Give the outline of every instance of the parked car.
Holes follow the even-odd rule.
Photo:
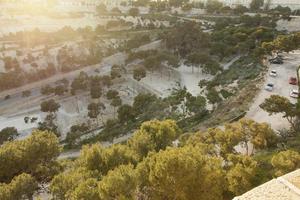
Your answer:
[[[277,59],[270,62],[273,64],[283,64],[283,61],[279,59]]]
[[[298,82],[296,77],[290,77],[289,82],[289,84],[293,85],[297,85]]]
[[[269,62],[273,64],[283,64],[283,59],[279,57],[277,57],[269,59]]]
[[[274,88],[274,84],[273,83],[269,83],[265,86],[265,90],[270,91],[272,91]]]
[[[298,98],[299,96],[299,91],[297,89],[293,89],[292,91],[291,89],[290,96],[290,97],[294,98]]]
[[[277,71],[275,70],[271,70],[270,75],[270,76],[275,77],[277,77]]]

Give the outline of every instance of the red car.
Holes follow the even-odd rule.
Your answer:
[[[289,82],[289,84],[293,85],[297,85],[298,81],[297,82],[297,78],[293,77],[290,77]]]

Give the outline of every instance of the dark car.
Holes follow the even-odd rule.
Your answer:
[[[265,86],[265,90],[270,91],[270,92],[273,91],[274,87],[274,84],[273,83],[269,83]]]
[[[275,58],[277,59],[272,59],[271,58],[270,63],[275,64],[283,64],[283,60],[279,58]]]
[[[269,62],[273,64],[283,64],[283,56],[279,55],[276,56],[276,57],[269,59]]]

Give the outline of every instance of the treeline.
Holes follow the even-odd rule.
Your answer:
[[[83,59],[72,59],[73,55],[70,55],[70,53],[65,54],[64,52],[60,51],[57,57],[63,56],[62,60],[58,60],[58,66],[55,66],[53,63],[49,62],[46,67],[42,69],[38,69],[33,72],[27,72],[19,68],[0,74],[0,91],[3,91],[9,89],[15,88],[25,84],[30,83],[48,78],[54,75],[59,71],[63,73],[69,72],[73,70],[79,69],[83,67],[99,63],[102,59],[102,54],[96,46],[94,55],[91,54]]]
[[[90,38],[101,32],[103,27],[97,27],[95,31],[88,27],[82,30],[82,31],[86,37],[86,41],[79,43],[83,48],[87,48],[88,54],[81,56],[74,56],[74,51],[72,47],[64,46],[60,48],[56,57],[58,64],[56,67],[52,62],[49,62],[45,68],[40,69],[35,62],[37,58],[29,54],[24,58],[23,63],[28,63],[35,67],[34,72],[28,72],[24,71],[21,67],[22,62],[16,58],[9,57],[5,57],[4,60],[5,68],[8,72],[0,74],[0,91],[18,87],[24,84],[40,80],[42,80],[51,76],[58,72],[66,73],[86,66],[100,63],[103,57],[104,56],[108,56],[115,52],[115,50],[126,51],[136,48],[147,43],[151,42],[151,38],[146,34],[137,35],[134,39],[127,40],[116,49],[108,48],[107,49],[100,47],[102,46],[97,43],[91,41]],[[49,56],[49,46],[46,45],[42,54],[45,57]],[[73,30],[66,27],[67,32]]]
[[[199,24],[192,22],[186,22],[177,24],[172,30],[164,32],[161,37],[168,49],[181,58],[186,60],[186,64],[202,68],[205,72],[212,74],[217,74],[221,69],[217,61],[221,61],[225,58],[231,57],[235,55],[251,54],[259,60],[265,53],[264,49],[261,49],[261,44],[265,42],[271,42],[276,36],[276,31],[274,31],[276,19],[272,19],[271,17],[261,17],[259,14],[253,17],[247,16],[243,16],[237,19],[221,19],[216,23],[215,28],[211,34],[204,32]]]
[[[299,10],[297,11],[293,11],[288,7],[277,6],[277,7],[270,9],[267,3],[264,7],[264,0],[252,0],[250,3],[249,8],[242,5],[238,5],[233,8],[229,6],[225,6],[221,1],[216,0],[212,0],[205,2],[207,3],[201,2],[191,2],[187,0],[175,0],[161,1],[141,0],[137,0],[132,3],[133,6],[146,6],[150,7],[150,11],[155,12],[169,11],[173,8],[180,8],[184,11],[189,11],[193,8],[206,9],[207,13],[212,14],[239,15],[248,12],[260,12],[268,14],[275,16],[279,16],[280,15],[284,18],[288,19],[291,14],[298,14]]]
[[[271,17],[261,17],[259,14],[253,17],[247,16],[243,16],[237,19],[232,20],[230,19],[222,19],[217,22],[214,29],[211,34],[205,33],[197,23],[191,22],[180,23],[170,31],[166,32],[162,37],[166,43],[166,47],[184,57],[192,52],[203,51],[213,55],[216,54],[222,59],[227,55],[243,52],[247,53],[259,46],[266,41],[272,41],[276,35],[276,31],[273,30],[276,25],[276,19],[272,19]],[[188,31],[190,28],[191,32]]]
[[[55,199],[67,199],[71,198],[78,199],[84,198],[105,199],[109,198],[118,199],[172,199],[185,197],[187,199],[224,199],[228,196],[238,195],[248,190],[258,183],[256,178],[258,163],[254,158],[236,153],[234,147],[240,143],[254,142],[256,149],[263,149],[271,147],[276,144],[277,137],[267,124],[259,124],[250,120],[245,120],[226,126],[225,132],[218,129],[211,129],[207,132],[194,135],[181,141],[179,147],[172,147],[176,138],[181,135],[181,131],[174,121],[167,120],[165,121],[152,121],[144,123],[141,127],[125,145],[117,145],[104,149],[99,143],[84,148],[80,157],[75,161],[76,165],[68,165],[65,172],[55,177],[51,184],[50,189]],[[239,177],[243,177],[243,181],[238,181]]]
[[[262,44],[262,48],[268,53],[270,53],[275,50],[278,51],[290,52],[290,51],[298,49],[300,46],[300,32],[296,32],[298,33],[294,33],[287,35],[280,35],[276,37],[276,39],[270,42],[265,42]]]
[[[279,150],[277,145],[282,143],[282,137],[277,135],[266,123],[258,123],[252,120],[244,119],[237,122],[226,124],[224,129],[214,128],[193,134],[184,134],[173,120],[156,121],[156,120],[145,122],[141,126],[125,144],[116,144],[105,149],[99,143],[83,147],[80,157],[72,161],[57,162],[57,158],[60,152],[58,140],[53,133],[36,131],[29,137],[21,141],[11,141],[0,145],[0,200],[23,199],[31,199],[39,190],[43,191],[43,185],[50,183],[50,191],[52,198],[61,200],[68,199],[100,199],[167,199],[208,200],[231,199],[272,178],[287,173],[300,167],[300,153],[288,147]],[[243,153],[236,150],[238,145],[247,151]],[[272,153],[264,157],[266,151]],[[250,142],[254,147],[249,146]]]
[[[28,41],[26,38],[28,33],[33,40],[40,41],[38,38],[40,37],[45,39],[54,38],[51,34],[68,35],[68,39],[73,39],[78,34],[85,37],[87,40],[81,43],[82,47],[88,49],[88,54],[84,56],[80,57],[75,57],[73,49],[64,45],[58,52],[56,56],[58,62],[58,66],[55,66],[52,62],[48,62],[44,68],[40,68],[35,61],[40,57],[35,57],[29,53],[21,62],[22,52],[17,51],[17,58],[8,57],[4,57],[3,60],[5,65],[4,66],[7,72],[0,74],[0,91],[13,88],[18,87],[24,84],[44,79],[49,77],[53,75],[59,71],[65,73],[88,65],[92,65],[98,63],[102,60],[103,54],[108,53],[96,43],[92,43],[89,39],[92,35],[96,34],[92,29],[88,27],[84,29],[80,29],[76,31],[70,27],[66,27],[56,33],[47,33],[41,32],[37,30],[30,32],[19,32],[14,35],[8,36],[12,39]],[[50,47],[46,44],[49,44],[41,39],[42,44],[45,46],[41,55],[46,58],[49,57],[49,53]],[[21,67],[22,64],[30,64],[34,69],[34,71],[28,72],[24,71]]]
[[[40,45],[51,45],[56,44],[61,42],[73,40],[80,36],[81,29],[78,29],[78,32],[70,27],[66,26],[59,30],[54,32],[45,32],[38,30],[40,29],[35,29],[31,31],[20,31],[15,33],[11,33],[7,35],[4,35],[1,39],[3,40],[14,41],[24,47],[34,47]]]
[[[53,133],[46,132],[42,132],[36,131],[29,138],[19,141],[7,142],[0,146],[0,200],[25,199],[32,199],[33,194],[37,191],[42,184],[47,183],[61,170],[61,167],[56,159],[60,153],[60,149],[58,140]]]

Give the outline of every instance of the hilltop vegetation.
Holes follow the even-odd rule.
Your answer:
[[[60,47],[55,57],[58,63],[57,67],[50,61],[45,69],[39,69],[36,57],[30,54],[23,56],[19,51],[17,58],[7,56],[3,58],[6,72],[0,74],[0,91],[17,87],[30,82],[47,78],[58,73],[62,74],[102,63],[100,67],[79,72],[69,79],[65,78],[40,88],[38,110],[45,116],[41,122],[35,117],[24,117],[24,124],[37,122],[37,129],[28,137],[16,140],[20,135],[14,126],[0,130],[0,200],[17,200],[39,198],[39,192],[49,194],[52,200],[229,200],[269,180],[294,170],[300,167],[299,129],[300,103],[293,103],[284,97],[273,95],[266,99],[259,107],[271,115],[280,113],[290,124],[289,130],[275,131],[266,123],[258,123],[253,120],[243,118],[258,90],[257,85],[263,78],[267,68],[266,64],[268,55],[282,51],[288,52],[300,48],[300,33],[287,34],[276,30],[276,20],[290,16],[291,11],[280,7],[267,11],[260,11],[261,1],[254,0],[249,9],[241,6],[232,9],[223,5],[216,1],[211,1],[205,6],[201,4],[189,4],[187,0],[175,0],[152,2],[145,0],[134,1],[134,6],[149,6],[152,13],[145,15],[140,13],[139,8],[130,8],[127,14],[138,23],[130,23],[120,17],[108,22],[106,26],[88,27],[75,30],[68,28],[52,33],[38,31],[22,32],[6,36],[2,39],[17,40],[22,37],[37,44],[46,44],[42,57],[46,58],[50,51],[47,45],[53,45],[59,42],[79,40],[77,48],[89,53],[77,55],[75,50],[67,46]],[[185,85],[177,83],[168,89],[169,94],[164,96],[163,92],[147,87],[144,80],[151,82],[180,80],[170,76],[182,73],[182,68],[193,75],[200,74],[209,77],[204,79],[197,77],[199,91],[194,96]],[[193,8],[205,8],[208,15],[191,18],[168,11],[173,6],[187,12]],[[69,121],[59,116],[60,110],[64,108],[64,102],[73,101],[66,109],[75,109],[74,113],[64,113],[63,117],[78,118],[67,125],[68,130],[64,133],[59,125],[60,121]],[[122,11],[116,8],[109,11],[101,4],[97,9],[97,15],[122,17]],[[72,159],[62,159],[62,150],[80,150],[80,156]],[[105,58],[115,53],[122,57],[120,63],[110,66]],[[22,92],[21,101],[35,101],[31,96],[39,92],[26,90]],[[263,13],[252,16],[242,14],[250,10]],[[37,70],[27,72],[21,68],[26,64]],[[160,17],[168,22],[168,26],[156,21]],[[125,137],[126,141],[119,142],[120,137]],[[9,101],[10,96],[6,96],[4,101]],[[152,81],[157,74],[161,77]],[[106,38],[111,42],[108,46]],[[79,101],[83,97],[87,101]],[[21,46],[26,44],[22,41]]]
[[[265,48],[265,43],[271,43],[278,33],[274,29],[275,18],[256,16],[252,17],[244,16],[233,20],[229,18],[217,23],[211,33],[204,32],[201,26],[195,22],[178,22],[174,27],[165,30],[156,36],[155,40],[161,39],[164,48],[159,50],[148,50],[136,51],[135,48],[139,46],[142,41],[150,41],[149,36],[145,35],[131,39],[122,47],[128,54],[125,65],[119,66],[113,66],[110,77],[106,76],[89,77],[82,72],[71,84],[71,93],[81,92],[85,90],[91,90],[91,99],[101,99],[114,83],[122,78],[124,73],[131,74],[136,81],[141,81],[155,72],[165,70],[174,70],[183,64],[190,67],[191,72],[200,72],[214,76],[210,81],[203,80],[198,83],[202,91],[201,95],[193,96],[182,84],[174,89],[170,96],[162,99],[153,97],[147,99],[148,93],[138,95],[131,104],[123,104],[119,95],[109,99],[114,110],[114,118],[106,122],[97,118],[102,116],[102,111],[108,108],[92,106],[88,111],[99,114],[90,117],[105,125],[100,133],[82,141],[77,140],[87,131],[71,131],[68,139],[69,147],[104,140],[110,140],[137,128],[143,122],[154,118],[159,119],[169,118],[180,121],[179,126],[185,130],[189,130],[208,118],[214,118],[213,111],[227,106],[222,104],[239,95],[240,91],[259,78],[264,69],[262,59],[269,50]],[[225,70],[220,63],[235,57],[241,57]],[[237,117],[244,112],[245,105],[239,111],[228,115],[230,119]],[[143,112],[134,106],[138,104],[144,105]],[[213,109],[209,113],[206,105],[212,105]],[[246,105],[252,99],[250,98],[242,103]],[[237,87],[230,87],[234,82],[238,83]],[[240,109],[236,106],[235,110]]]
[[[23,141],[17,141],[6,143],[0,147],[0,154],[2,165],[0,177],[1,182],[0,189],[1,199],[5,200],[31,198],[42,185],[51,181],[50,191],[54,199],[94,199],[168,199],[183,198],[188,200],[201,199],[230,199],[234,196],[241,194],[275,175],[280,175],[294,169],[300,165],[300,154],[292,150],[275,153],[272,159],[266,160],[253,151],[272,151],[281,140],[268,125],[264,123],[260,124],[253,121],[244,119],[240,121],[226,125],[224,130],[216,128],[190,135],[182,135],[182,132],[175,122],[170,120],[160,121],[155,120],[144,123],[126,143],[114,145],[108,148],[103,148],[99,143],[83,147],[80,157],[73,161],[56,161],[60,150],[56,136],[48,132],[36,132],[31,136]],[[246,155],[236,151],[237,145],[244,146],[248,151]],[[281,165],[287,160],[294,160],[290,165]],[[253,145],[253,150],[247,147],[250,141]],[[178,142],[173,142],[180,138]]]

